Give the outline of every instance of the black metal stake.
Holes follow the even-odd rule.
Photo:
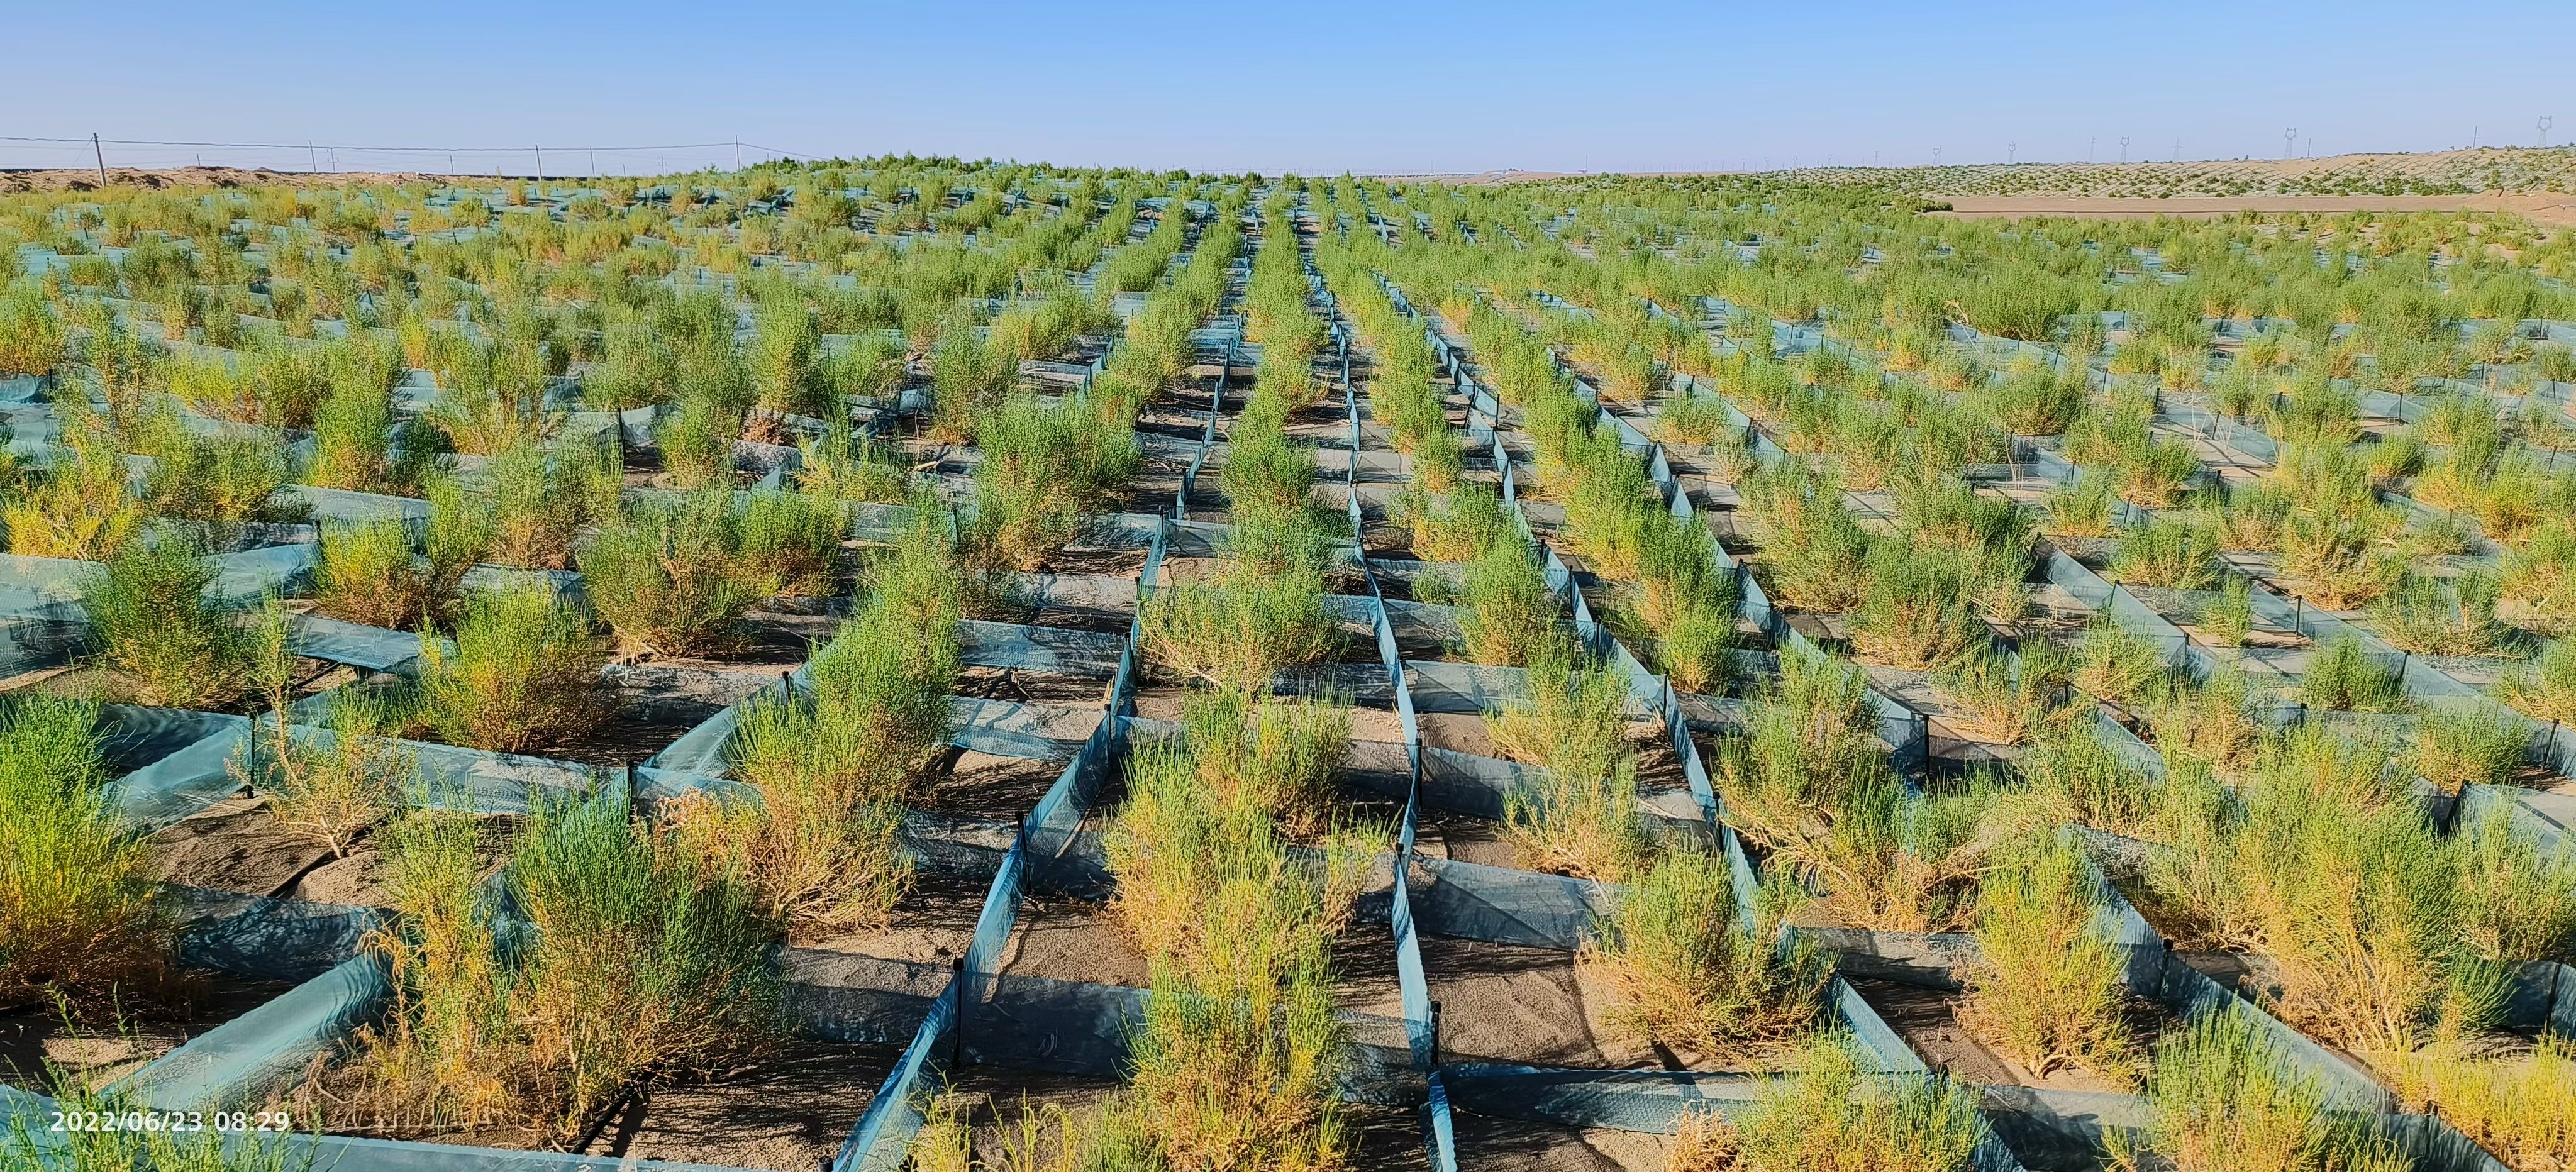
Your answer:
[[[953,1008],[951,1060],[949,1066],[951,1073],[962,1068],[962,1052],[965,1023],[965,958],[962,954],[952,959],[952,1004]]]
[[[1442,1003],[1434,999],[1430,1004],[1430,1015],[1429,1020],[1431,1037],[1430,1056],[1430,1065],[1436,1069],[1441,1063]]]

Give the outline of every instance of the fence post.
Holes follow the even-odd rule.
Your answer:
[[[964,980],[966,973],[966,956],[962,953],[952,960],[952,1043],[949,1069],[952,1073],[962,1066],[963,1035],[966,1021]]]

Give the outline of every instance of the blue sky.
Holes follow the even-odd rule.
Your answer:
[[[1261,7],[1177,3],[916,5],[553,1],[519,5],[127,2],[22,9],[0,109],[0,135],[514,149],[456,156],[460,170],[528,169],[523,143],[550,147],[549,172],[592,167],[575,147],[745,142],[809,155],[896,152],[1261,172],[1698,169],[1878,162],[2104,159],[2188,157],[2277,156],[2294,125],[2302,154],[2536,142],[2536,115],[2565,114],[2553,142],[2576,138],[2576,27],[2564,6],[2509,0],[2476,6],[2358,3],[1986,4],[1948,9],[1920,3],[1684,4],[1362,3],[1320,0]],[[108,162],[303,165],[303,151],[117,146]],[[602,172],[729,163],[729,147],[601,154]],[[0,165],[88,164],[89,149],[0,141]],[[447,167],[443,155],[341,152],[341,166]]]

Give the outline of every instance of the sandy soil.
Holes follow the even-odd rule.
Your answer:
[[[1620,1039],[1601,1018],[1607,999],[1580,977],[1569,951],[1468,940],[1426,934],[1419,939],[1432,999],[1441,1005],[1441,1047],[1444,1062],[1486,1061],[1592,1068],[1663,1067],[1664,1063],[1648,1048]]]
[[[799,1040],[783,1043],[777,1050],[708,1082],[652,1088],[630,1105],[584,1154],[687,1162],[783,1172],[806,1172],[835,1154],[900,1057],[902,1046],[837,1044]]]
[[[1966,996],[1962,991],[1934,989],[1871,978],[1845,978],[1927,1064],[1967,1082],[1986,1085],[2016,1085],[2055,1090],[2120,1093],[2125,1089],[2087,1070],[2066,1066],[2041,1077],[1980,1041],[1956,1016]]]
[[[155,833],[150,840],[158,865],[158,879],[256,895],[278,895],[330,855],[328,848],[279,824],[263,798],[232,798],[218,802]]]
[[[45,1087],[48,1063],[76,1077],[101,1082],[117,1078],[169,1052],[197,1034],[247,1012],[293,987],[287,983],[255,980],[219,972],[190,973],[193,988],[186,1004],[177,1006],[128,1005],[110,1021],[69,1026],[52,1007],[24,1009],[0,1015],[0,1082],[31,1088]]]
[[[1048,899],[1034,892],[1027,896],[1012,937],[1000,960],[998,972],[1009,975],[1145,988],[1152,984],[1148,960],[1113,925],[1104,906],[1081,901]]]
[[[988,882],[936,871],[917,874],[914,887],[891,909],[884,924],[854,932],[843,933],[800,945],[819,951],[849,953],[891,960],[944,965],[949,959],[963,954],[987,895]]]
[[[1657,1172],[1664,1168],[1669,1141],[1664,1136],[1614,1130],[1532,1122],[1459,1112],[1454,1117],[1454,1133],[1461,1165],[1512,1172]]]

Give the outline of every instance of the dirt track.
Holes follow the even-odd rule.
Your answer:
[[[2389,212],[2515,211],[2539,223],[2576,227],[2576,195],[2506,195],[2483,193],[2474,195],[2392,196],[2269,196],[2133,198],[2062,196],[1949,196],[1952,210],[1932,214],[1969,218],[2001,218],[2031,216],[2059,216],[2089,218],[2142,218],[2160,216],[2206,219],[2242,212],[2339,214],[2358,211]]]

